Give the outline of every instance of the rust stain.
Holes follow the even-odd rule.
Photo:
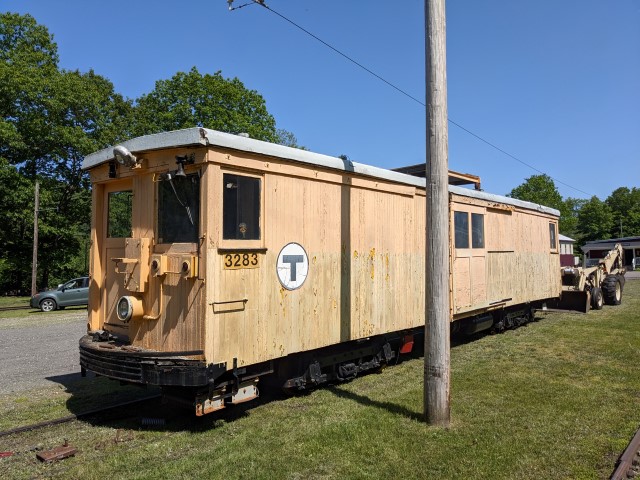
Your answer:
[[[355,249],[353,255],[354,259],[357,259],[358,257],[358,251],[356,250]]]

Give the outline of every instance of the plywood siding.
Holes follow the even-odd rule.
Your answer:
[[[495,308],[501,308],[542,299],[557,297],[561,289],[557,249],[551,248],[549,234],[549,223],[553,223],[557,226],[557,217],[508,205],[499,205],[492,202],[483,202],[475,199],[471,202],[463,197],[455,195],[452,201],[452,210],[482,212],[484,216],[485,247],[478,255],[478,262],[476,272],[472,268],[473,262],[460,263],[459,250],[453,247],[454,263],[453,275],[454,295],[454,316],[460,317],[478,311]],[[484,291],[485,301],[472,296],[474,289]]]
[[[240,303],[208,307],[212,330],[207,335],[215,362],[230,362],[236,357],[241,364],[248,364],[297,352],[423,324],[424,259],[419,240],[424,234],[424,215],[416,219],[420,203],[425,197],[415,197],[415,189],[399,188],[400,193],[388,193],[392,186],[358,179],[356,188],[350,175],[332,175],[320,172],[331,181],[320,181],[314,172],[292,169],[289,176],[283,164],[258,162],[230,157],[222,157],[218,178],[220,183],[224,171],[260,175],[263,180],[264,196],[264,249],[260,254],[260,269],[223,270],[221,258],[226,249],[217,250],[223,242],[219,236],[209,243],[209,265],[215,273],[211,303],[247,299],[246,304]],[[305,284],[299,290],[287,290],[279,283],[276,273],[277,256],[282,248],[292,241],[303,246],[309,258],[310,268]],[[215,216],[221,217],[221,201]],[[245,170],[237,170],[237,163]]]
[[[158,175],[176,168],[175,155],[189,153],[184,148],[147,154],[143,159],[141,168],[135,169],[118,167],[118,179],[109,179],[104,165],[91,173],[94,184],[94,216],[92,232],[90,324],[91,330],[106,329],[121,336],[126,336],[134,346],[167,352],[178,352],[204,350],[204,294],[203,281],[196,278],[188,278],[179,272],[185,254],[197,256],[199,247],[195,244],[157,245],[155,237],[157,223],[156,212]],[[139,257],[145,263],[141,269],[144,273],[142,293],[125,289],[124,271],[133,267],[121,264],[117,267],[113,258],[127,258],[134,250],[125,248],[126,238],[107,238],[108,206],[108,192],[121,189],[132,190],[133,194],[131,225],[131,240],[144,239],[151,245],[149,254],[160,253],[166,255],[169,273],[158,277],[149,274],[149,256]],[[132,295],[142,299],[145,313],[150,319],[132,319],[127,325],[117,319],[115,307],[119,298],[124,295]],[[205,149],[200,149],[196,162],[188,171],[204,170]]]
[[[425,194],[415,187],[243,152],[225,150],[220,147],[201,147],[194,149],[174,149],[147,153],[139,169],[118,169],[119,180],[108,179],[106,165],[92,171],[94,211],[91,264],[92,271],[90,321],[93,331],[115,321],[115,302],[124,293],[142,298],[146,319],[137,319],[124,326],[133,345],[166,352],[203,350],[207,362],[246,365],[343,342],[424,325],[424,278]],[[524,302],[557,296],[560,290],[559,257],[550,251],[548,222],[557,222],[557,217],[453,194],[451,208],[484,215],[484,247],[459,251],[451,245],[453,315],[455,319]],[[195,152],[196,162],[188,170],[201,172],[200,242],[192,244],[158,244],[156,217],[159,175],[176,168],[175,155]],[[166,271],[160,276],[149,271],[143,292],[126,292],[123,275],[115,272],[111,258],[126,256],[125,239],[106,239],[106,194],[118,185],[129,185],[133,191],[132,238],[149,240],[151,256],[160,254]],[[260,239],[247,241],[222,239],[224,173],[248,176],[261,180]],[[281,249],[291,241],[302,245],[309,259],[309,273],[303,286],[296,290],[286,290],[279,282],[275,265]],[[223,268],[225,253],[255,254],[260,266],[234,270]],[[187,257],[199,266],[194,275],[180,273],[181,263]]]

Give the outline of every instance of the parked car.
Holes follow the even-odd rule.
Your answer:
[[[61,285],[56,290],[50,290],[38,293],[31,298],[30,303],[31,307],[40,309],[44,312],[48,312],[68,306],[88,305],[89,277],[80,277],[69,281]]]

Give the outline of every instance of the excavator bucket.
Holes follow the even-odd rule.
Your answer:
[[[589,291],[563,291],[560,300],[558,304],[558,308],[564,310],[578,311],[586,314],[589,311],[591,300]]]

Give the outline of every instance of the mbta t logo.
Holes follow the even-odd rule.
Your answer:
[[[285,289],[290,290],[294,290],[300,288],[305,281],[308,274],[309,265],[307,253],[299,243],[289,243],[283,247],[278,256],[277,263],[277,274],[280,282]]]

